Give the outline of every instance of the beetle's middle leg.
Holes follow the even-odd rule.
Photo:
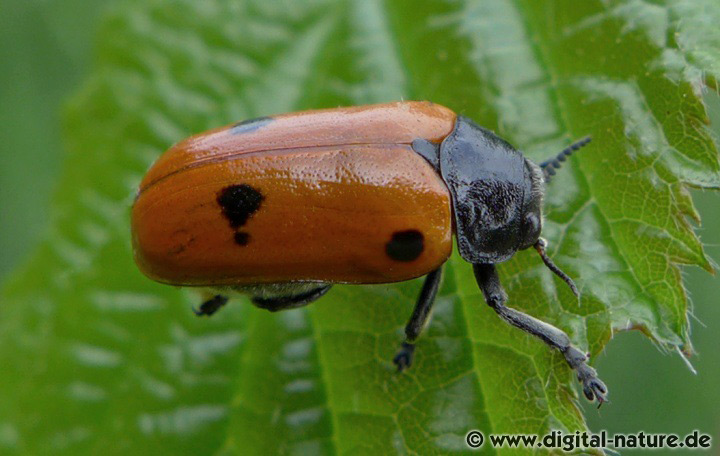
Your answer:
[[[427,322],[439,288],[442,274],[442,266],[427,275],[415,307],[411,316],[405,328],[406,339],[402,344],[400,349],[393,360],[399,371],[409,367],[412,363],[415,346],[414,342],[420,334]]]
[[[587,356],[571,344],[569,337],[560,329],[514,309],[510,308],[505,305],[507,297],[499,279],[495,266],[491,264],[473,264],[475,277],[487,303],[508,323],[543,340],[547,344],[559,350],[564,356],[567,362],[577,373],[578,380],[583,384],[583,391],[586,397],[592,401],[595,397],[600,404],[607,400],[607,387],[597,376],[596,370],[586,364]]]
[[[283,310],[292,309],[304,306],[322,297],[331,287],[331,285],[320,285],[307,291],[299,292],[283,295],[275,295],[270,297],[262,296],[254,296],[250,299],[254,305],[260,308],[275,312]]]

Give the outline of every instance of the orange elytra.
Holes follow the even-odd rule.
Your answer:
[[[132,238],[136,262],[143,273],[156,281],[176,285],[215,287],[249,294],[255,305],[273,311],[303,306],[323,296],[333,284],[367,284],[397,282],[427,275],[415,309],[406,327],[406,339],[394,360],[400,371],[411,364],[416,340],[428,318],[441,280],[441,268],[451,253],[454,233],[461,257],[473,264],[476,280],[487,301],[502,318],[563,352],[569,365],[576,370],[587,398],[605,402],[607,389],[579,351],[561,330],[507,307],[495,266],[520,250],[535,246],[546,265],[577,292],[573,282],[545,254],[545,242],[540,236],[542,225],[542,201],[545,185],[566,156],[589,141],[580,141],[541,165],[534,164],[504,140],[445,107],[428,102],[397,102],[384,104],[300,112],[253,119],[195,135],[176,144],[158,159],[142,180],[132,211]],[[209,316],[229,300],[224,292],[204,302],[197,314]]]

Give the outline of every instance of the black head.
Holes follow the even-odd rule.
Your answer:
[[[439,166],[441,174],[451,193],[456,234],[460,255],[467,261],[474,264],[498,263],[509,259],[519,250],[535,247],[548,267],[563,278],[576,292],[573,282],[554,265],[545,253],[545,242],[540,237],[542,229],[542,208],[545,184],[554,172],[571,152],[586,144],[589,138],[573,145],[554,158],[538,165],[527,159],[519,151],[490,131],[478,126],[468,118],[459,116],[452,132],[441,144],[439,152]]]

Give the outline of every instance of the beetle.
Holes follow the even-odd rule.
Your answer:
[[[543,190],[565,158],[590,140],[580,140],[546,162],[536,165],[499,136],[443,106],[427,102],[408,101],[373,105],[308,111],[252,119],[192,136],[173,146],[158,159],[142,180],[132,210],[132,237],[135,259],[140,270],[152,280],[175,285],[212,287],[224,290],[204,302],[196,313],[210,316],[228,301],[227,290],[249,294],[254,305],[272,311],[297,308],[321,298],[333,284],[366,284],[389,283],[427,276],[405,330],[406,337],[393,361],[400,371],[411,365],[416,341],[427,321],[440,284],[442,266],[451,254],[454,233],[461,258],[472,264],[475,278],[486,301],[502,319],[559,350],[578,377],[586,397],[601,404],[607,400],[607,388],[587,362],[589,355],[582,353],[562,330],[505,305],[507,300],[495,266],[522,250],[534,247],[546,265],[578,294],[575,284],[546,255],[546,242],[541,238]]]

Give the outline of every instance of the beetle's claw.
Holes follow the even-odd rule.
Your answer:
[[[412,363],[415,345],[407,342],[403,342],[400,349],[393,359],[394,364],[397,366],[398,372],[410,367]]]
[[[604,402],[607,402],[608,389],[602,380],[598,379],[596,370],[586,364],[583,364],[577,368],[577,374],[578,380],[583,384],[583,393],[589,401],[597,400],[599,408]]]

